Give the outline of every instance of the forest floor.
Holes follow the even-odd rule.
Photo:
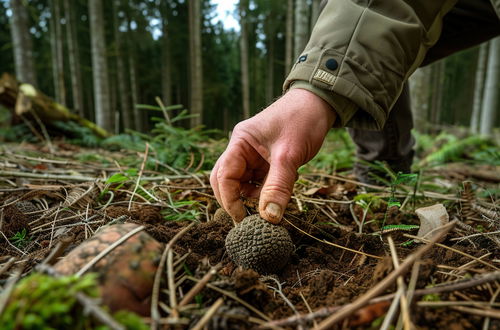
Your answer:
[[[0,151],[0,207],[2,211],[0,246],[0,280],[5,290],[17,273],[16,280],[35,271],[40,263],[52,264],[50,254],[58,247],[63,256],[90,237],[99,228],[111,222],[131,222],[144,226],[144,230],[158,241],[167,244],[176,236],[176,242],[171,244],[173,263],[164,266],[158,300],[153,296],[153,307],[160,312],[157,319],[162,327],[191,328],[205,324],[210,329],[275,328],[332,328],[326,322],[333,322],[333,328],[379,328],[385,318],[406,327],[411,322],[421,329],[500,329],[500,253],[499,166],[458,163],[426,169],[421,173],[417,188],[402,182],[383,187],[362,185],[351,175],[333,175],[324,172],[302,171],[283,220],[283,226],[288,229],[295,246],[291,260],[279,274],[266,276],[236,267],[226,254],[224,241],[233,223],[213,220],[217,205],[206,175],[180,171],[176,174],[166,175],[160,171],[129,168],[118,162],[125,156],[147,158],[145,153],[88,149],[56,141],[51,152],[44,146],[36,144],[5,144]],[[414,209],[439,203],[445,206],[451,220],[458,221],[443,241],[432,246],[415,242],[420,223]],[[202,285],[193,302],[181,308],[171,308],[202,279]],[[257,213],[255,200],[245,200],[249,214]],[[425,246],[431,248],[421,256],[412,257]],[[394,267],[393,259],[399,260],[404,270]],[[154,322],[153,317],[143,317],[145,325]],[[337,320],[330,319],[339,312],[347,314]],[[4,290],[3,301],[8,302],[9,294]],[[402,280],[393,275],[399,269]]]

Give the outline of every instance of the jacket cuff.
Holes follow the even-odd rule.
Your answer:
[[[308,90],[316,94],[330,104],[334,109],[338,117],[333,127],[349,127],[368,130],[381,130],[387,119],[387,115],[383,107],[373,101],[373,92],[367,91],[361,83],[354,83],[349,74],[337,75],[338,68],[329,70],[327,62],[333,59],[335,63],[344,62],[346,67],[350,65],[355,66],[359,70],[359,66],[354,63],[350,63],[349,59],[344,55],[342,55],[331,49],[316,49],[309,53],[306,63],[296,63],[292,69],[283,86],[284,91],[293,88],[300,88]],[[378,94],[387,95],[382,84],[380,84]],[[371,73],[365,71],[365,76],[375,80]],[[349,72],[349,69],[344,68],[342,73]]]
[[[357,110],[357,106],[352,102],[348,99],[338,94],[329,92],[314,86],[305,81],[298,80],[291,83],[289,90],[298,88],[307,90],[313,93],[324,100],[326,102],[333,108],[332,110],[337,114],[336,119],[332,127],[338,128],[347,126],[347,122],[348,124]]]

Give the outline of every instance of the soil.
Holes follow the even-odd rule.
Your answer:
[[[368,215],[363,233],[358,235],[349,205],[342,203],[365,191],[362,186],[340,180],[317,181],[318,185],[336,187],[323,196],[320,191],[307,196],[297,190],[296,197],[303,198],[302,205],[290,202],[282,224],[289,232],[295,245],[290,261],[281,272],[272,276],[262,276],[254,271],[236,267],[226,254],[224,243],[227,234],[233,226],[232,222],[212,220],[217,207],[206,178],[202,178],[206,186],[200,188],[198,180],[186,178],[169,181],[169,186],[186,187],[174,198],[196,201],[204,212],[198,217],[198,223],[182,236],[173,247],[177,258],[184,258],[183,272],[199,279],[213,266],[220,265],[220,271],[209,283],[237,296],[273,321],[326,308],[348,304],[369,290],[388,275],[393,269],[386,235],[376,234],[384,217],[387,224],[419,224],[410,207],[402,211],[395,208],[386,212],[383,204]],[[0,242],[0,265],[12,256],[29,261],[24,274],[27,274],[46,257],[58,242],[69,238],[71,242],[65,250],[65,254],[86,239],[99,227],[117,219],[144,225],[148,233],[161,243],[167,243],[191,221],[165,222],[163,213],[167,208],[158,203],[136,202],[128,209],[129,194],[117,191],[112,202],[106,206],[107,197],[99,197],[98,190],[103,191],[102,185],[97,184],[89,199],[82,195],[92,185],[58,180],[19,182],[18,190],[1,184],[0,201],[2,208],[2,232],[8,239],[25,228],[30,239],[18,247],[2,238]],[[231,298],[206,287],[197,300],[199,307],[210,307],[218,297],[224,296],[224,303],[208,324],[210,329],[233,329],[256,328],[260,316]],[[411,319],[419,329],[477,329],[483,326],[483,317],[457,311],[450,308],[421,307],[413,305]],[[470,262],[470,258],[440,247],[435,247],[421,259],[416,288],[457,280],[448,273],[455,267],[460,267]],[[500,253],[498,245],[484,237],[464,241],[451,240],[464,234],[454,230],[442,244],[477,257],[482,257],[485,262],[493,264]],[[375,328],[389,307],[390,301],[369,305],[335,328]],[[489,301],[498,287],[493,284],[437,295],[433,298],[442,301],[459,301],[466,300]],[[415,243],[409,244],[405,233],[416,235],[417,230],[389,232],[396,244],[398,256],[403,259],[421,245]],[[467,277],[492,270],[483,264],[474,263],[460,275]],[[81,193],[77,201],[62,208],[56,208],[68,201],[68,196],[78,188]],[[461,216],[456,202],[448,202],[447,207],[452,218]],[[255,200],[244,200],[249,214],[257,213]],[[324,242],[330,242],[375,256],[379,258],[351,252]],[[185,293],[195,284],[191,281],[183,281],[179,290]],[[202,315],[192,312],[188,326],[196,323]],[[500,329],[499,320],[491,319],[490,329]],[[361,219],[363,210],[355,205],[352,212]],[[394,293],[397,289],[395,283],[384,294]],[[160,299],[168,304],[168,296],[163,292]],[[9,272],[4,272],[0,277],[4,284]],[[406,273],[405,282],[409,281],[411,273]],[[312,327],[312,323],[305,323],[305,328]],[[332,223],[332,214],[338,223]],[[287,327],[296,329],[296,323]],[[83,224],[81,218],[89,219]]]

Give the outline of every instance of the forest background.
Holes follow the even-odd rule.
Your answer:
[[[247,0],[234,1],[234,11],[229,14],[240,23],[237,28],[228,28],[218,19],[220,12],[213,1],[161,0],[137,1],[113,0],[2,0],[0,4],[0,72],[14,73],[19,81],[29,83],[80,115],[115,133],[131,129],[145,133],[153,127],[152,110],[141,109],[137,104],[156,104],[155,97],[160,96],[165,105],[183,104],[195,116],[181,123],[186,127],[204,126],[228,132],[235,123],[256,113],[280,95],[283,81],[305,44],[319,13],[319,0],[291,0],[281,1]],[[449,125],[467,127],[473,133],[492,134],[493,128],[499,126],[499,119],[495,114],[498,104],[500,43],[497,39],[454,55],[417,71],[411,78],[413,110],[417,129],[426,133],[439,131]]]

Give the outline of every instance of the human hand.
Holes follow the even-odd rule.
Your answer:
[[[210,182],[219,203],[231,216],[237,223],[245,217],[245,208],[239,196],[254,197],[259,197],[259,212],[261,217],[273,223],[279,223],[293,191],[293,187],[297,177],[297,169],[315,156],[319,150],[328,131],[332,126],[336,116],[329,104],[313,93],[306,90],[297,88],[289,91],[282,97],[265,109],[253,117],[237,124],[234,129],[229,143],[225,151],[220,157],[213,168],[210,178]],[[262,182],[262,186],[256,186],[255,182]]]

